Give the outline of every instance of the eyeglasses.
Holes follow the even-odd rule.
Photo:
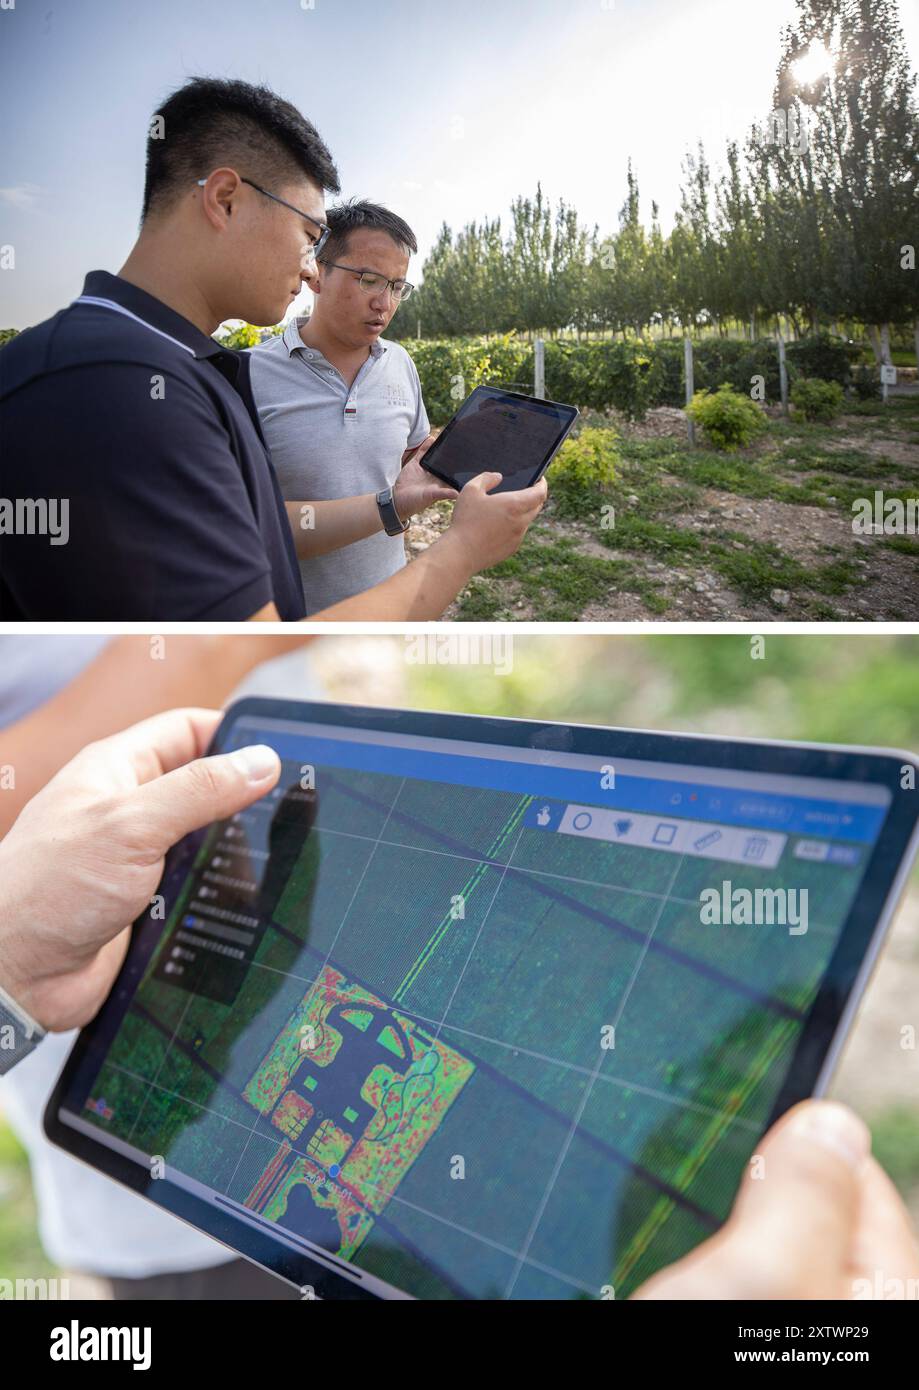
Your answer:
[[[393,299],[399,302],[407,300],[410,296],[414,288],[412,284],[403,280],[389,280],[384,276],[378,273],[360,270],[356,268],[328,261],[323,259],[322,264],[345,270],[357,276],[361,287],[366,293],[371,294],[377,293],[388,287],[391,291]]]
[[[328,240],[331,230],[328,226],[283,199],[263,188],[246,177],[241,176],[240,181],[250,186],[261,194],[293,211],[320,229],[319,235],[311,244],[309,248],[313,256],[318,256],[319,252]],[[197,180],[197,186],[205,186],[207,178],[201,178]]]

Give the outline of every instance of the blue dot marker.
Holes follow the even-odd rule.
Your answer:
[[[329,1176],[334,1179],[338,1177],[341,1171],[340,1165],[336,1164],[331,1164],[329,1170]]]

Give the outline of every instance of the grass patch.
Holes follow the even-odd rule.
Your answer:
[[[739,592],[747,597],[755,599],[768,599],[771,591],[778,589],[792,592],[804,585],[808,573],[806,569],[770,543],[763,543],[744,550],[726,552],[716,558],[714,564],[718,572]]]
[[[890,396],[886,405],[880,400],[855,401],[847,400],[844,412],[845,416],[872,417],[880,417],[893,421],[907,429],[919,428],[919,393],[906,396]]]
[[[895,536],[879,538],[881,544],[887,548],[915,559],[919,559],[919,537],[906,535],[895,535]]]
[[[473,577],[458,599],[458,615],[461,620],[473,622],[488,622],[502,620],[510,616],[505,606],[506,601],[499,588],[487,574]]]
[[[614,527],[601,533],[601,543],[612,549],[638,550],[669,560],[675,555],[686,556],[699,556],[706,548],[706,544],[697,532],[668,524],[632,511],[619,513]]]
[[[565,538],[543,541],[544,527],[535,536],[531,530],[518,552],[490,571],[485,581],[512,581],[517,592],[531,603],[541,621],[576,621],[586,605],[607,598],[610,590],[631,577],[631,568],[619,560],[583,555],[575,541]],[[495,615],[487,593],[483,593],[481,579],[474,589],[470,584],[460,603],[461,616],[469,620],[485,620]]]
[[[508,601],[509,592],[524,599],[543,620],[553,622],[577,621],[588,604],[607,601],[615,588],[638,594],[651,612],[659,614],[668,611],[669,602],[652,581],[637,574],[625,560],[586,555],[578,549],[576,540],[565,537],[545,540],[545,527],[538,533],[527,537],[519,551],[483,576],[475,577],[459,600],[459,616],[466,621],[488,621],[516,616]]]
[[[807,589],[828,595],[841,595],[858,580],[859,572],[853,561],[838,559],[812,570],[786,554],[773,543],[749,543],[744,550],[726,550],[713,558],[714,568],[741,594],[754,599],[769,599],[771,592],[777,589],[800,595]]]
[[[621,459],[639,464],[655,464],[678,457],[687,451],[689,446],[683,439],[671,436],[664,436],[657,438],[644,440],[635,438],[623,438],[620,442]]]
[[[919,467],[899,464],[884,455],[870,454],[850,448],[832,449],[809,442],[798,443],[789,440],[769,456],[769,462],[780,466],[788,466],[806,470],[818,470],[831,473],[874,478],[883,470],[895,475],[919,475]]]
[[[794,483],[777,476],[769,467],[766,460],[760,460],[741,454],[727,456],[707,451],[687,449],[682,457],[673,461],[671,466],[678,476],[701,487],[708,487],[754,499],[768,499],[807,505],[826,505],[826,499],[819,489],[816,480],[809,480],[807,484]]]
[[[821,567],[815,571],[808,572],[808,586],[821,593],[829,595],[841,595],[854,585],[860,578],[859,569],[852,560],[840,559]]]
[[[908,1196],[919,1184],[919,1112],[915,1106],[900,1103],[886,1108],[872,1118],[871,1123],[873,1153],[903,1196]]]
[[[51,1277],[56,1271],[43,1252],[37,1233],[37,1218],[26,1153],[8,1125],[0,1118],[0,1279]]]
[[[648,611],[656,615],[663,615],[669,611],[671,603],[667,596],[649,581],[636,578],[628,584],[628,590],[639,595]]]

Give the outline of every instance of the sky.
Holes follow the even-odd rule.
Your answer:
[[[420,247],[411,274],[417,282],[423,261],[444,220],[456,231],[468,221],[507,214],[511,199],[537,188],[576,207],[583,223],[611,232],[624,199],[627,159],[637,171],[646,218],[654,197],[666,231],[678,203],[681,160],[700,137],[711,154],[769,112],[781,27],[794,16],[794,0],[307,0],[67,0],[0,0],[0,247],[13,246],[16,267],[0,271],[0,326],[25,327],[55,312],[79,293],[87,270],[120,268],[138,232],[147,125],[164,97],[191,75],[235,77],[272,86],[313,120],[332,152],[342,177],[342,194],[386,203],[412,225]],[[900,10],[914,67],[919,56],[919,5],[907,0]],[[310,297],[306,290],[291,310],[302,313]]]

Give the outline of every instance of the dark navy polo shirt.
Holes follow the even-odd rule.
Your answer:
[[[249,386],[249,357],[224,348],[149,294],[106,272],[88,274],[81,300],[15,338],[0,351],[0,499],[56,499],[58,544],[22,520],[15,534],[0,534],[0,618],[15,620],[244,620],[273,600],[283,620],[301,619],[305,612],[293,538]]]

